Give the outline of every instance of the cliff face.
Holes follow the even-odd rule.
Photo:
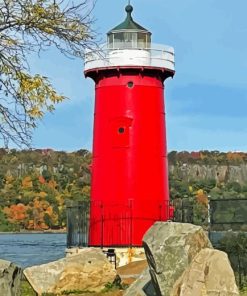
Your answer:
[[[247,164],[231,165],[214,165],[196,164],[184,163],[182,164],[176,164],[178,165],[170,164],[169,167],[169,173],[178,177],[178,178],[188,182],[191,180],[205,180],[214,179],[218,183],[238,182],[239,184],[243,185],[247,184]]]

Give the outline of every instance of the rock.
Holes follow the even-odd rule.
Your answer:
[[[238,289],[235,280],[234,274],[229,261],[226,253],[217,250],[207,249],[202,249],[196,256],[180,278],[176,282],[172,292],[170,296],[199,296],[203,295],[218,296],[235,296],[239,295]]]
[[[149,268],[146,268],[136,281],[131,284],[129,288],[125,291],[124,296],[156,296],[156,293],[152,283],[149,271]]]
[[[116,248],[115,250],[117,262],[117,265],[118,267],[125,266],[132,262],[141,261],[145,260],[145,253],[143,248],[137,248],[133,247],[131,248]]]
[[[142,261],[138,261],[132,262],[124,266],[117,268],[117,273],[120,277],[121,279],[121,283],[124,284],[130,285],[131,284],[137,279],[138,279],[143,272],[143,271],[147,269],[148,265],[146,260],[140,260]]]
[[[29,267],[24,270],[24,274],[31,285],[38,295],[42,295],[42,293],[53,293],[56,295],[65,291],[71,291],[71,290],[99,292],[104,288],[107,283],[112,283],[116,275],[116,272],[113,265],[108,260],[100,249],[86,248],[80,254],[68,257],[52,262],[38,266]]]
[[[156,222],[146,233],[143,239],[143,243],[146,255],[150,270],[150,273],[157,296],[170,296],[170,293],[176,281],[182,274],[189,265],[195,256],[204,248],[212,248],[211,243],[201,227],[190,224],[166,222]]]
[[[145,260],[145,253],[143,248],[134,248],[136,247],[128,248],[119,248],[119,247],[115,249],[116,260],[116,264],[118,268],[119,267],[125,266],[132,262],[142,261]],[[83,249],[76,247],[72,247],[74,248],[68,248],[65,250],[66,254],[66,257],[77,254],[84,250]],[[107,248],[104,250],[107,251]]]
[[[0,294],[6,296],[19,296],[20,294],[20,288],[22,272],[21,268],[18,267],[14,264],[8,261],[2,260],[0,258]]]

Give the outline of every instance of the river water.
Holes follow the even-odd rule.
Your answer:
[[[66,240],[66,234],[0,234],[0,259],[8,260],[15,263],[21,267],[25,267],[29,266],[38,265],[56,260],[61,258],[65,256]]]
[[[65,256],[66,242],[66,234],[62,233],[50,234],[51,233],[41,234],[26,233],[24,234],[20,233],[16,234],[0,234],[0,259],[8,260],[15,263],[21,267],[25,267],[29,266],[38,265],[57,260]],[[218,232],[211,232],[210,237],[212,242],[216,247],[219,240],[224,233]]]

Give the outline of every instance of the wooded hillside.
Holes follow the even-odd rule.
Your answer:
[[[90,175],[91,153],[86,150],[81,150],[70,153],[48,149],[38,150],[24,150],[20,151],[0,149],[0,231],[19,231],[20,229],[41,230],[53,228],[57,229],[64,228],[66,223],[65,200],[88,200],[90,195]],[[247,153],[222,153],[217,151],[185,152],[179,152],[171,151],[169,155],[170,191],[171,199],[187,199],[193,202],[195,206],[196,223],[200,224],[206,221],[208,198],[247,198]]]
[[[66,220],[65,203],[65,199],[81,200],[88,199],[90,192],[90,173],[89,166],[91,162],[91,153],[85,150],[80,150],[72,153],[58,152],[49,149],[32,151],[28,150],[19,151],[13,150],[7,151],[1,148],[0,153],[0,231],[10,231],[23,229],[36,230],[40,230],[52,228],[61,228],[65,227]]]

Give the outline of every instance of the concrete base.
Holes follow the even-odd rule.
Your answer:
[[[126,265],[132,262],[143,260],[145,260],[146,259],[144,249],[140,247],[141,248],[132,247],[134,248],[114,248],[116,256],[116,261],[117,267],[125,266]],[[78,254],[85,248],[71,248],[65,250],[66,256],[67,257]],[[107,248],[103,248],[102,251],[106,251],[109,249]]]

